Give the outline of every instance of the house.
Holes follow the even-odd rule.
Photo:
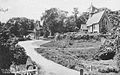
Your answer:
[[[81,24],[81,30],[84,31],[88,31],[87,25],[85,24]]]
[[[92,5],[91,10],[89,13],[90,16],[86,24],[87,24],[88,32],[93,32],[102,33],[105,32],[103,33],[109,32],[112,28],[113,26],[111,22],[110,22],[105,10],[98,12],[97,13],[97,9]],[[94,9],[94,10],[93,11],[93,9]]]

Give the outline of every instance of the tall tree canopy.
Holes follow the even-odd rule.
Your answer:
[[[73,32],[78,30],[78,29],[75,18],[74,16],[69,16],[71,17],[67,17],[64,21],[64,25],[63,25],[65,29],[65,32]]]
[[[5,30],[4,30],[0,32],[0,69],[9,69],[10,66],[13,62],[18,65],[19,64],[24,64],[26,62],[27,56],[25,53],[25,52],[24,48],[21,47],[15,44],[19,43],[18,42],[17,37],[14,37],[16,36],[9,31]]]
[[[29,30],[33,30],[34,28],[34,20],[32,20],[22,17],[21,18],[17,17],[15,18],[9,19],[7,22],[3,27],[4,29],[8,30],[16,36],[21,37],[25,36],[29,34]]]
[[[60,33],[64,31],[63,28],[64,30],[63,25],[63,21],[66,17],[68,12],[66,11],[61,10],[56,8],[52,8],[48,10],[46,10],[43,14],[43,15],[41,19],[43,21],[43,25],[45,29],[46,30],[50,32],[50,35],[54,35],[54,33],[59,32],[60,32]]]
[[[26,18],[11,18],[13,19],[9,19],[7,23],[1,23],[2,25],[0,28],[1,28],[0,31],[0,69],[9,69],[10,66],[13,62],[18,65],[19,64],[24,64],[26,62],[27,58],[27,56],[25,52],[24,48],[21,47],[15,44],[19,43],[18,42],[18,38],[27,34],[24,34],[29,32],[26,30],[32,30],[34,28],[33,21]],[[26,31],[25,32],[25,33],[22,32]]]
[[[81,24],[86,24],[87,20],[88,20],[89,16],[88,12],[83,12],[77,19],[76,24],[77,22],[77,26],[80,30],[81,27]]]

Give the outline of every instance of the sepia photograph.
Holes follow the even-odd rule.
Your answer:
[[[120,19],[120,0],[0,0],[0,75],[120,75]]]

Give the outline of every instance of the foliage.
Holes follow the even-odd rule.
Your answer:
[[[56,8],[52,8],[48,10],[46,10],[43,14],[43,15],[41,19],[43,21],[43,25],[45,32],[46,30],[50,32],[50,35],[54,35],[54,33],[58,32],[62,32],[63,27],[62,24],[63,26],[63,21],[67,14],[67,12],[62,10],[60,10]]]
[[[114,55],[115,57],[116,49],[114,45],[110,40],[106,40],[103,45],[100,46],[100,49],[99,49],[97,54],[96,54],[100,59],[104,60],[108,60],[113,59]]]
[[[120,19],[119,15],[119,11],[113,11],[107,8],[102,10],[106,10],[106,12],[110,21],[113,25],[115,28],[117,26],[118,27],[120,22],[119,18]]]
[[[14,48],[10,49],[11,51],[11,53],[13,56],[12,62],[15,62],[13,63],[17,65],[24,64],[25,64],[28,57],[25,52],[24,48],[18,45],[17,44]]]
[[[119,71],[119,70],[115,68],[108,68],[110,67],[106,68],[100,69],[98,71],[102,73],[111,73],[109,72],[118,73]]]
[[[105,26],[103,26],[102,30],[101,28],[102,33],[101,31],[102,34],[106,34],[106,32],[108,32]]]
[[[120,53],[119,53],[115,55],[114,60],[118,61],[117,62],[117,66],[119,69],[120,71]]]
[[[29,34],[29,30],[33,30],[34,28],[34,20],[32,20],[22,17],[24,18],[20,17],[22,18],[17,17],[15,18],[9,19],[5,25],[4,24],[3,28],[9,31],[13,34],[18,37],[22,37],[28,35]]]
[[[83,60],[87,60],[85,61],[90,60],[91,60],[95,53],[96,53],[97,49],[87,49],[89,50],[83,49],[71,49],[67,48],[69,49],[65,48],[38,48],[34,50],[36,50],[36,51],[46,58],[55,62],[71,69],[73,69],[79,71],[80,68],[84,68],[83,64],[81,63]],[[76,68],[77,65],[79,68]]]
[[[77,24],[76,23],[76,19],[75,21],[74,16],[69,16],[71,17],[67,17],[64,21],[64,24],[65,32],[73,32],[78,30]]]
[[[87,20],[88,20],[89,16],[88,12],[84,12],[77,18],[76,23],[77,27],[80,29],[81,28],[81,24],[86,24]]]
[[[5,68],[9,69],[10,65],[14,62],[17,64],[23,64],[25,61],[27,57],[25,53],[25,50],[19,46],[15,45],[18,43],[18,38],[20,38],[15,36],[15,33],[12,32],[11,29],[7,29],[7,26],[3,25],[3,27],[1,28],[3,28],[0,33],[0,68],[7,69]]]

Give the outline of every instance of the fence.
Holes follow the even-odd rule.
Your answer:
[[[80,69],[80,75],[89,75],[94,74],[95,71],[97,71],[99,70],[94,67],[96,66],[90,65],[89,67],[89,71],[85,71],[85,69]]]
[[[29,70],[19,71],[9,72],[11,71],[4,70],[4,73],[11,73],[15,75],[39,75],[39,71],[37,67],[36,69]],[[90,75],[88,74],[94,72],[94,66],[90,65],[89,67],[89,71],[85,71],[85,69],[81,68],[80,71],[80,75]]]
[[[34,70],[29,70],[21,71],[11,72],[16,75],[18,74],[23,75],[30,75],[35,74],[33,75],[38,75],[38,69],[32,69]]]

